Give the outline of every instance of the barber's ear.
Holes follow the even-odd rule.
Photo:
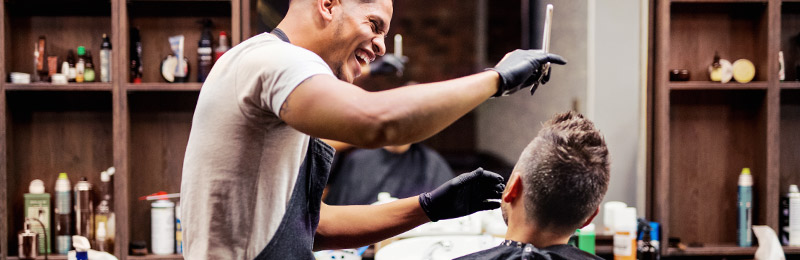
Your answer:
[[[506,186],[507,186],[506,190],[502,196],[502,201],[507,203],[511,203],[516,200],[520,198],[522,194],[523,186],[522,182],[518,174],[512,173]]]
[[[597,215],[598,215],[599,211],[600,208],[598,207],[595,211],[585,222],[581,227],[582,228],[590,224]]]
[[[326,21],[331,21],[333,18],[333,7],[339,4],[339,0],[318,0],[315,2],[317,2],[316,6],[318,11],[321,15]]]

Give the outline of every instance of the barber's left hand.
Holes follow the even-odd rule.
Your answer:
[[[400,57],[393,54],[387,54],[377,58],[375,61],[374,61],[369,64],[370,70],[370,75],[379,75],[396,74],[399,78],[403,73],[405,68],[405,64],[408,62],[408,58],[404,56]]]
[[[494,209],[500,207],[500,202],[496,201],[486,201],[489,199],[500,199],[505,186],[503,177],[495,173],[479,168],[471,172],[462,174],[441,185],[433,191],[419,195],[419,201],[422,208],[431,221],[437,221],[441,219],[449,219],[468,215],[478,211]]]

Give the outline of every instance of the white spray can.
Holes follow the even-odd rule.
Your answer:
[[[797,185],[790,185],[788,197],[789,197],[789,246],[800,246],[800,192]]]
[[[175,250],[175,204],[167,199],[161,199],[151,203],[151,241],[152,253],[158,255],[174,254]]]

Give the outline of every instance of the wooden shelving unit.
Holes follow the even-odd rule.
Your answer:
[[[701,244],[705,246],[684,249],[662,247],[662,254],[667,257],[696,256],[706,257],[723,256],[753,256],[757,246],[744,248],[736,246],[736,225],[737,179],[742,168],[751,167],[755,181],[754,190],[753,225],[766,225],[777,231],[779,224],[779,197],[787,192],[789,184],[800,183],[800,159],[800,140],[795,133],[800,130],[800,83],[796,82],[795,63],[800,56],[800,47],[794,45],[800,32],[800,1],[764,0],[760,1],[708,0],[655,0],[653,83],[650,93],[654,101],[652,109],[652,167],[649,216],[662,224],[662,241],[676,237],[686,244]],[[715,52],[729,61],[745,58],[753,62],[757,72],[753,82],[742,84],[734,82],[721,84],[708,81],[708,70]],[[670,82],[668,72],[672,69],[689,69],[693,82]],[[778,80],[778,53],[781,49],[787,62],[787,77],[785,83]],[[797,247],[783,247],[787,255],[800,254]]]
[[[129,241],[139,240],[150,241],[149,203],[137,201],[137,197],[162,190],[172,192],[179,192],[183,159],[193,112],[202,83],[197,82],[197,63],[196,50],[202,27],[198,22],[205,17],[213,21],[212,34],[216,42],[220,30],[226,31],[232,46],[242,41],[242,13],[250,14],[251,9],[242,9],[240,0],[87,0],[83,1],[19,0],[0,1],[0,104],[0,259],[17,259],[17,232],[21,229],[22,195],[27,192],[28,183],[34,179],[42,179],[46,185],[46,191],[51,194],[58,172],[67,172],[73,184],[83,175],[93,183],[99,183],[99,173],[110,166],[116,166],[114,194],[116,221],[115,255],[120,259],[182,259],[181,255],[166,255],[128,256]],[[103,33],[109,35],[113,46],[112,83],[73,83],[58,85],[42,82],[27,84],[12,84],[6,81],[10,72],[18,71],[32,73],[33,45],[40,35],[47,36],[47,56],[59,56],[59,63],[66,58],[67,51],[83,44],[92,54],[99,82],[99,52]],[[190,65],[189,83],[169,84],[161,78],[158,70],[161,59],[170,52],[167,37],[181,34],[185,36],[185,52]],[[144,83],[132,84],[129,76],[130,30],[133,26],[139,28],[143,46]],[[50,259],[67,259],[62,255],[49,255]]]

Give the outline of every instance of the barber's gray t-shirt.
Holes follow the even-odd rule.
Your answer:
[[[181,208],[185,259],[254,259],[274,235],[286,210],[300,166],[304,158],[310,138],[289,126],[279,118],[280,108],[289,95],[300,83],[314,75],[324,74],[333,76],[331,69],[319,56],[308,50],[284,42],[273,35],[265,33],[246,40],[225,53],[215,64],[202,88],[194,115],[183,167],[181,190]]]

